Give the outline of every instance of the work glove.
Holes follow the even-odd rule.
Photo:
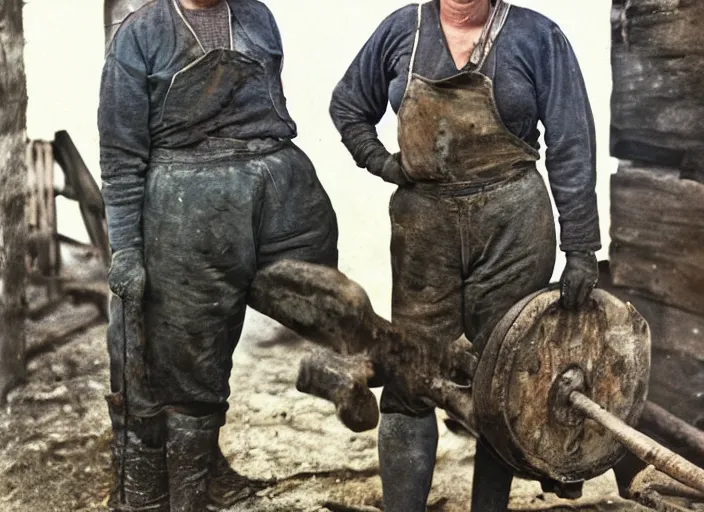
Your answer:
[[[567,310],[576,311],[580,309],[586,302],[598,279],[598,266],[596,257],[593,251],[574,251],[566,253],[566,264],[560,280],[561,306]]]
[[[108,273],[108,283],[111,290],[117,296],[126,301],[141,301],[143,297],[146,283],[146,272],[144,266],[144,260],[142,250],[138,248],[124,248],[113,253],[110,267]]]
[[[401,164],[400,153],[392,154],[387,151],[383,151],[378,154],[371,157],[367,166],[369,172],[380,177],[386,182],[395,184],[401,186],[408,184],[409,180]]]

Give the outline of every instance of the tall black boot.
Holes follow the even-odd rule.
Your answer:
[[[542,491],[545,493],[553,493],[560,498],[575,500],[581,498],[583,493],[583,482],[569,483],[564,483],[549,479],[540,480]]]
[[[259,491],[272,486],[277,482],[274,480],[259,480],[251,479],[236,472],[229,464],[222,452],[217,441],[214,448],[214,454],[210,468],[208,482],[208,488],[209,502],[221,508],[227,508],[254,495]]]
[[[123,406],[112,397],[108,397],[108,406],[113,432],[113,439],[111,444],[113,477],[113,484],[108,501],[108,508],[115,512],[169,512],[169,503],[164,440],[164,426],[162,417],[149,418],[125,417]]]
[[[499,461],[495,457],[484,444],[482,439],[477,440],[471,502],[471,512],[507,512],[513,475],[509,468]]]
[[[428,496],[430,492],[435,463],[438,440],[437,424],[435,414],[433,413],[428,416],[419,418],[400,414],[382,414],[379,429],[379,457],[385,512],[425,512]]]
[[[219,429],[224,423],[224,413],[219,413],[196,417],[170,411],[167,415],[167,437],[166,444],[171,512],[204,512],[208,504],[208,473],[213,461],[214,453],[213,447],[217,443]]]

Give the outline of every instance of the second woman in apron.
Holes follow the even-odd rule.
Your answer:
[[[545,127],[549,181],[560,216],[560,249],[566,252],[567,263],[561,279],[562,306],[578,310],[597,281],[596,250],[601,248],[595,190],[595,138],[593,120],[584,84],[573,50],[558,26],[540,14],[496,0],[433,0],[421,5],[408,5],[389,16],[364,45],[333,93],[330,111],[334,122],[357,165],[399,187],[391,198],[393,295],[392,320],[448,344],[464,333],[480,351],[497,322],[517,301],[549,284],[555,261],[555,229],[549,194],[534,164],[538,159],[538,121]],[[424,512],[432,481],[438,436],[434,407],[417,398],[402,395],[390,381],[382,391],[378,449],[386,512]],[[506,511],[512,475],[479,439],[472,496],[472,511]],[[391,155],[378,139],[375,127],[384,115],[388,101],[398,116],[399,154]]]

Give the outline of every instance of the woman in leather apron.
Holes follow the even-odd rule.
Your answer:
[[[578,63],[566,38],[554,23],[534,11],[487,0],[433,0],[399,9],[384,20],[358,54],[333,93],[330,111],[334,122],[357,165],[398,186],[391,199],[392,320],[421,331],[445,344],[464,334],[480,352],[497,322],[517,301],[549,284],[555,261],[555,229],[549,193],[537,171],[539,120],[544,124],[547,149],[546,166],[561,225],[560,246],[568,260],[561,279],[562,306],[575,310],[583,304],[598,278],[594,251],[601,248],[595,190],[595,138],[592,114]],[[424,512],[432,481],[438,434],[434,408],[416,397],[404,396],[388,381],[381,397],[382,418],[379,429],[379,457],[386,512]],[[506,511],[512,476],[479,438],[471,503],[474,511]],[[378,139],[375,127],[384,114],[388,101],[397,115],[400,153],[391,156]],[[456,63],[457,45],[470,47],[473,34],[479,35],[467,61]]]
[[[202,512],[206,505],[206,479],[226,463],[218,447],[218,433],[225,420],[232,355],[241,333],[250,283],[258,269],[284,258],[337,266],[337,225],[332,206],[308,157],[290,141],[296,136],[296,125],[289,115],[281,85],[282,43],[276,24],[269,10],[257,0],[153,0],[124,19],[108,47],[101,83],[99,121],[103,192],[113,256],[109,276],[113,296],[108,334],[112,394],[107,398],[114,432],[113,455],[116,485],[108,503],[113,510]],[[207,7],[202,11],[185,9],[191,5]]]

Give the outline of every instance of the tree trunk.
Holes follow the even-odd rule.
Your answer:
[[[23,0],[1,0],[0,5],[0,278],[2,282],[0,296],[0,403],[4,402],[8,391],[25,378],[25,333],[26,301],[25,286],[26,280],[25,253],[26,227],[24,207],[27,174],[25,158],[26,148],[26,111],[27,103],[26,80],[23,61],[24,45],[22,12]]]

